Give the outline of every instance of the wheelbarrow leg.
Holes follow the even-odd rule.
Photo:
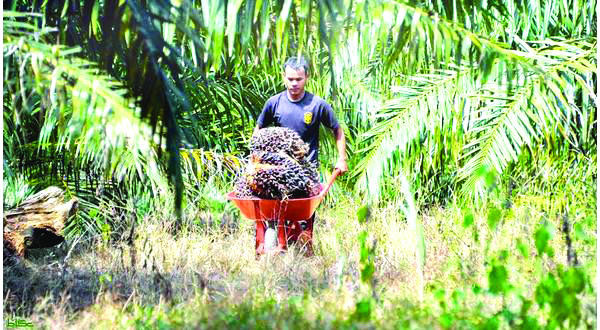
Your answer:
[[[281,216],[278,220],[277,226],[278,232],[277,230],[278,245],[278,249],[279,251],[283,251],[287,250],[287,232],[285,224],[286,220],[282,217]]]
[[[256,227],[256,233],[255,238],[256,236],[255,248],[257,257],[265,253],[264,247],[264,243],[265,231],[266,229],[264,221],[255,221]]]

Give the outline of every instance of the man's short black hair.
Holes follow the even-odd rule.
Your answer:
[[[308,61],[304,58],[305,57],[301,55],[297,57],[296,56],[288,58],[286,62],[284,63],[283,68],[284,73],[287,66],[295,70],[300,70],[298,69],[303,68],[307,77],[309,74],[309,65]]]

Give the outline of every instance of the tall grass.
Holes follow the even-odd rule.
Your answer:
[[[581,315],[579,326],[595,326],[594,286],[588,280],[596,277],[595,244],[595,203],[591,198],[593,190],[582,190],[580,185],[567,184],[560,193],[546,194],[543,182],[539,179],[525,189],[509,194],[498,185],[498,192],[484,204],[451,203],[446,208],[436,207],[406,212],[402,210],[403,200],[382,207],[372,206],[367,221],[360,225],[357,213],[363,201],[342,193],[325,202],[318,211],[315,233],[315,257],[306,257],[293,245],[286,254],[255,257],[253,224],[235,214],[235,210],[221,201],[227,187],[213,184],[200,187],[195,198],[188,201],[183,230],[175,237],[168,231],[172,219],[159,208],[149,211],[142,223],[135,228],[131,241],[127,239],[68,241],[48,254],[40,254],[18,264],[4,268],[5,288],[5,318],[16,316],[30,320],[37,326],[83,328],[131,328],[164,326],[190,328],[351,328],[360,323],[383,328],[464,327],[482,326],[490,322],[502,327],[523,326],[525,319],[518,316],[524,297],[535,302],[537,286],[546,274],[556,274],[557,285],[562,285],[561,269],[569,269],[566,239],[560,228],[566,215],[571,228],[572,247],[585,274],[585,287],[577,297]],[[375,241],[373,278],[374,308],[368,320],[359,322],[352,318],[358,300],[362,297],[359,232],[366,230],[370,242]],[[425,246],[422,270],[415,256],[415,225],[421,223]],[[505,268],[509,290],[504,293],[495,292],[495,268],[499,261]],[[540,255],[536,237],[541,222],[551,227],[547,250]],[[548,306],[541,307],[534,303],[529,312],[545,324],[553,317]],[[591,189],[595,171],[590,164],[579,163],[577,173],[590,173],[581,177]],[[490,226],[490,209],[495,207],[502,212],[496,226]],[[560,171],[550,171],[546,182],[563,180]],[[501,315],[515,314],[513,324]],[[565,205],[569,208],[557,208],[552,205]],[[221,225],[227,218],[234,220]]]

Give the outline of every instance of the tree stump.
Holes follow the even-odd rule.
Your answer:
[[[60,188],[51,186],[41,191],[28,198],[16,208],[5,212],[3,221],[4,225],[3,237],[5,252],[6,250],[24,258],[27,249],[44,248],[50,247],[58,244],[64,241],[63,233],[67,220],[76,213],[78,206],[78,200],[74,198],[67,202],[64,202],[64,192]]]

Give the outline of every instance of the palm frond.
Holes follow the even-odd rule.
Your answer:
[[[469,91],[472,83],[468,71],[447,70],[428,75],[415,75],[406,79],[413,82],[409,85],[395,88],[397,97],[389,101],[377,113],[377,124],[371,129],[363,134],[363,143],[369,146],[365,149],[358,152],[365,155],[352,172],[352,176],[356,177],[356,188],[361,192],[365,192],[376,201],[379,197],[379,188],[381,179],[385,176],[386,167],[389,171],[388,163],[395,151],[401,155],[405,152],[409,144],[417,138],[425,138],[441,124],[450,122],[450,128],[452,125],[450,119],[456,116],[460,109],[455,101],[460,98],[460,94]]]
[[[13,96],[10,108],[16,116],[24,117],[39,114],[41,119],[37,139],[39,148],[49,149],[53,152],[66,153],[73,152],[75,156],[99,169],[107,176],[114,176],[120,180],[148,179],[155,191],[165,183],[159,170],[153,144],[148,138],[152,137],[150,128],[141,122],[130,99],[126,98],[123,86],[101,72],[95,64],[77,57],[79,49],[60,45],[51,46],[43,41],[44,33],[40,33],[34,26],[27,26],[5,19],[4,47],[5,79],[5,93]],[[21,127],[24,131],[29,128]],[[18,72],[12,68],[19,68]]]
[[[157,129],[162,140],[155,142],[161,150],[168,150],[171,177],[179,197],[182,191],[179,147],[210,149],[217,153],[239,151],[259,105],[277,84],[273,83],[265,93],[245,91],[259,87],[262,83],[234,82],[252,76],[261,81],[279,74],[279,65],[287,55],[306,53],[313,60],[314,74],[319,79],[310,85],[310,90],[329,99],[347,127],[349,149],[356,155],[350,161],[361,190],[374,193],[379,179],[386,173],[397,173],[398,166],[441,167],[446,159],[439,154],[449,151],[439,146],[451,139],[454,166],[467,161],[483,151],[496,155],[499,151],[490,147],[483,133],[509,141],[511,148],[504,145],[495,161],[500,168],[518,153],[518,147],[549,133],[554,127],[576,148],[585,149],[595,142],[595,109],[589,105],[596,102],[592,58],[570,60],[576,49],[595,48],[595,3],[573,0],[558,4],[539,1],[468,1],[407,3],[389,0],[367,2],[343,0],[311,1],[146,1],[86,0],[61,11],[49,2],[42,5],[44,19],[59,26],[58,40],[81,44],[88,58],[97,59],[103,69],[122,81],[139,110],[136,115],[149,119],[152,130]],[[455,153],[462,149],[462,128],[474,129],[467,142],[472,142],[459,161]],[[537,90],[535,81],[542,81],[545,86],[539,90],[547,96],[538,100],[527,94]],[[32,108],[47,101],[21,94],[20,99],[30,100]],[[525,113],[534,135],[524,123],[525,119],[516,109]],[[389,85],[402,86],[394,96]],[[507,134],[505,121],[514,125]],[[333,151],[333,145],[327,143],[323,149]],[[566,36],[561,40],[548,38],[557,35]],[[408,161],[402,159],[407,153],[412,155]]]
[[[183,133],[186,144],[190,147],[209,149],[219,152],[235,152],[246,151],[251,133],[254,128],[254,122],[268,97],[278,91],[280,83],[276,83],[273,78],[277,75],[270,75],[266,73],[258,75],[239,75],[229,78],[212,75],[200,80],[197,75],[191,73],[184,80],[187,92],[191,100],[191,105],[189,111],[180,113],[178,121]]]
[[[228,178],[234,177],[242,168],[245,161],[234,154],[230,153],[218,153],[213,151],[200,149],[181,149],[180,151],[182,156],[184,177],[191,182],[197,184],[206,182],[208,178],[218,176],[224,181]]]
[[[591,81],[581,76],[592,74],[596,67],[590,63],[594,57],[595,47],[591,45],[584,45],[580,48],[572,44],[552,42],[558,48],[541,50],[538,54],[549,58],[543,69],[544,73],[529,73],[526,82],[519,86],[515,86],[516,92],[513,96],[510,90],[488,85],[476,97],[481,99],[485,106],[468,111],[469,126],[466,133],[470,141],[463,149],[462,159],[466,159],[465,165],[459,170],[458,176],[459,180],[468,180],[463,187],[463,192],[482,192],[483,186],[478,182],[474,172],[482,166],[493,168],[500,174],[510,162],[517,160],[523,146],[531,148],[551,136],[560,135],[573,146],[577,147],[577,130],[572,129],[573,123],[593,120],[589,111],[584,115],[576,105],[572,88],[586,89],[595,103],[595,97],[589,88]]]

